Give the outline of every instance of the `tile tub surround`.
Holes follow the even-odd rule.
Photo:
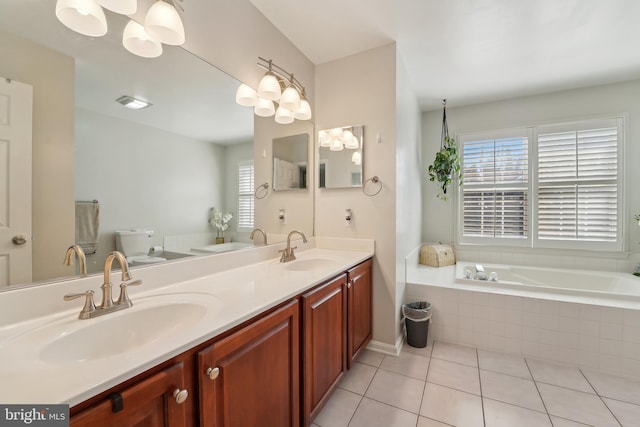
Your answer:
[[[373,255],[373,241],[369,241],[368,250],[362,251],[362,242],[354,242],[353,250],[345,250],[346,243],[341,245],[342,249],[326,249],[327,241],[316,247],[298,252],[298,259],[324,258],[333,261],[310,271],[291,271],[275,257],[255,262],[262,251],[273,251],[277,248],[263,248],[202,258],[134,271],[134,277],[145,281],[144,292],[131,292],[134,308],[144,307],[143,298],[164,294],[202,294],[201,303],[207,307],[207,322],[197,322],[181,329],[179,333],[155,340],[130,350],[126,353],[88,361],[63,363],[53,366],[39,359],[37,351],[50,340],[34,342],[22,338],[42,325],[75,324],[81,328],[89,322],[99,322],[111,316],[118,316],[129,311],[125,310],[95,319],[76,320],[82,304],[65,302],[62,310],[59,303],[66,292],[98,288],[103,277],[95,277],[0,293],[0,305],[10,311],[17,311],[9,303],[25,305],[19,298],[36,298],[36,315],[26,319],[23,313],[12,321],[0,322],[0,377],[3,383],[0,399],[3,403],[66,403],[73,405],[93,396],[237,325],[291,298]],[[42,299],[58,309],[51,308],[42,303]],[[193,278],[194,271],[200,274]],[[220,263],[226,263],[226,270]]]
[[[632,427],[638,425],[640,418],[640,382],[543,361],[436,341],[426,348],[420,349],[404,346],[399,356],[394,356],[365,351],[340,383],[338,388],[314,422],[313,427],[444,427],[449,426],[468,427],[574,427],[597,426]]]

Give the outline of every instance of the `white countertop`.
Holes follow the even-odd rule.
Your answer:
[[[131,295],[134,307],[89,320],[77,320],[82,303],[74,304],[65,310],[0,326],[0,400],[3,404],[20,403],[65,403],[75,405],[195,346],[291,298],[372,256],[373,244],[370,248],[358,247],[354,250],[342,250],[315,248],[297,252],[298,260],[322,258],[327,261],[312,270],[294,271],[288,267],[294,263],[281,263],[275,259],[244,265]],[[145,310],[167,303],[194,303],[207,309],[194,315],[194,321],[168,333],[159,333],[159,337],[145,336],[145,343],[125,352],[91,360],[44,360],[42,349],[56,340],[77,329],[93,327],[100,322],[114,321],[130,312]],[[108,333],[121,333],[126,337],[127,327],[118,326],[110,329],[122,329]],[[167,319],[162,319],[158,327],[167,328]],[[97,301],[100,295],[96,292]]]

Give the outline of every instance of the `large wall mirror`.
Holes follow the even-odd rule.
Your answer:
[[[215,240],[216,231],[211,223],[212,207],[235,216],[225,234],[227,241],[248,242],[248,231],[236,228],[238,197],[238,167],[254,160],[253,111],[235,104],[236,80],[181,48],[165,45],[162,56],[152,59],[139,58],[122,48],[121,36],[128,18],[106,11],[109,28],[107,35],[99,38],[84,37],[66,28],[55,17],[55,0],[1,0],[0,5],[0,76],[33,85],[33,137],[32,238],[23,249],[31,254],[29,277],[18,283],[40,282],[75,275],[75,268],[62,265],[66,248],[75,242],[75,205],[77,201],[98,202],[100,233],[96,253],[87,257],[89,273],[101,271],[106,254],[115,248],[115,230],[146,229],[154,231],[149,244],[164,247],[166,260],[193,254],[190,249],[207,245]],[[145,99],[154,105],[140,110],[128,110],[115,100],[124,95]]]
[[[319,177],[319,188],[345,188],[362,186],[363,162],[363,140],[364,126],[358,125],[321,130],[318,133],[319,155],[318,163]]]

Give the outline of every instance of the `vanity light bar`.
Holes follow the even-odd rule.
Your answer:
[[[115,101],[121,104],[125,107],[130,109],[137,110],[147,108],[153,105],[153,104],[146,101],[135,98],[130,96],[125,95],[120,97]]]

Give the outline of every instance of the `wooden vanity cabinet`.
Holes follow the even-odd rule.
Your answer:
[[[299,302],[295,300],[203,349],[197,355],[200,419],[200,427],[296,427],[300,425],[299,392]]]
[[[347,272],[348,318],[347,348],[348,348],[347,361],[349,369],[360,353],[364,350],[372,338],[372,296],[373,292],[372,279],[372,260],[370,259],[354,267]]]
[[[191,425],[188,416],[188,407],[185,401],[177,403],[184,398],[185,384],[184,374],[185,370],[183,362],[179,362],[160,371],[150,375],[144,379],[119,391],[111,391],[112,395],[108,396],[94,406],[73,415],[70,420],[70,427],[90,427],[105,426],[132,427],[136,426],[155,427],[183,427]],[[194,399],[189,396],[185,399]],[[191,390],[186,390],[189,395]]]
[[[322,408],[346,371],[347,367],[346,357],[347,353],[347,275],[343,274],[303,295],[302,300],[303,348],[302,353],[303,363],[303,425],[308,426]]]

